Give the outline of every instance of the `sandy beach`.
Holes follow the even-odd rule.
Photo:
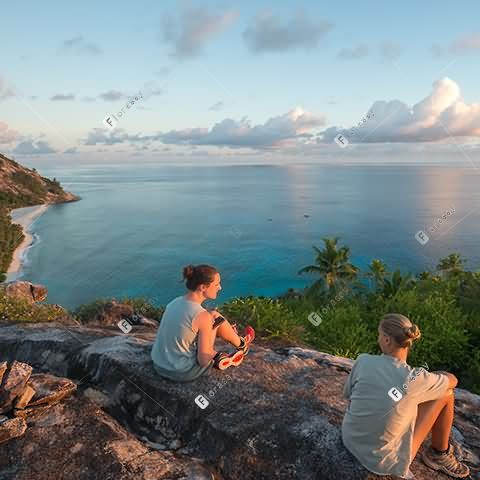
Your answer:
[[[31,232],[34,221],[40,217],[48,208],[48,204],[44,204],[36,206],[25,207],[12,210],[10,213],[12,219],[12,223],[21,225],[26,239],[18,246],[14,252],[12,261],[7,271],[7,277],[6,281],[13,281],[20,275],[22,267],[28,247],[32,244],[33,237]]]

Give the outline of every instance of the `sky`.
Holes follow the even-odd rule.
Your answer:
[[[270,163],[333,162],[465,162],[480,168],[480,95],[478,80],[480,76],[480,5],[477,0],[452,3],[426,2],[334,2],[194,1],[110,1],[94,2],[26,1],[8,2],[2,0],[2,40],[0,47],[0,152],[29,165],[44,162],[67,164],[140,161],[203,164],[250,162]]]

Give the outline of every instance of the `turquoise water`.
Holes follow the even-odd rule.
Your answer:
[[[298,276],[296,271],[314,261],[313,245],[322,246],[322,236],[337,236],[351,248],[353,263],[363,268],[374,258],[382,258],[389,266],[417,272],[433,266],[440,257],[458,250],[470,260],[468,266],[478,269],[480,261],[480,208],[479,169],[430,166],[230,166],[208,167],[141,165],[131,165],[59,167],[39,170],[41,174],[59,179],[65,188],[83,197],[79,202],[53,206],[33,225],[39,239],[30,250],[22,278],[47,285],[49,291],[48,302],[73,307],[100,297],[147,296],[157,304],[164,304],[185,291],[180,279],[182,266],[189,263],[210,263],[220,270],[223,288],[218,298],[218,304],[235,296],[251,294],[275,296],[290,288],[304,287],[314,279],[309,276]],[[418,230],[424,230],[430,237],[428,244],[422,245],[413,237]],[[453,208],[456,212],[440,225],[436,220]],[[433,226],[439,231],[428,234]]]

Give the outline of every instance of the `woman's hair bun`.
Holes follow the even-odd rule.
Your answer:
[[[212,266],[204,264],[196,265],[189,264],[183,268],[183,277],[182,282],[186,280],[185,285],[189,290],[194,291],[198,288],[198,286],[203,284],[208,286],[215,280],[215,276],[218,272],[216,268]]]
[[[193,276],[194,270],[195,267],[191,264],[186,266],[183,269],[183,279],[187,279]]]
[[[415,324],[413,324],[409,327],[406,327],[404,330],[406,336],[410,339],[415,340],[419,338],[421,334],[420,331],[419,327]]]

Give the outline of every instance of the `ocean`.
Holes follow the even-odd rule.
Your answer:
[[[364,269],[374,257],[384,260],[389,268],[416,273],[434,267],[440,258],[457,251],[468,259],[467,268],[478,269],[480,262],[480,170],[470,167],[395,165],[388,166],[306,165],[169,166],[145,164],[91,166],[83,165],[38,169],[42,175],[58,179],[66,189],[82,197],[80,202],[52,206],[34,223],[35,243],[29,250],[21,278],[46,285],[49,293],[47,301],[71,308],[104,297],[144,296],[160,306],[186,291],[180,279],[183,265],[206,263],[216,266],[221,273],[222,287],[216,305],[237,296],[255,295],[276,296],[291,288],[304,288],[316,277],[296,274],[299,269],[314,262],[315,253],[312,246],[323,247],[322,237],[340,236],[340,243],[350,247],[352,263]],[[428,241],[422,245],[414,236],[420,229],[428,235]]]

